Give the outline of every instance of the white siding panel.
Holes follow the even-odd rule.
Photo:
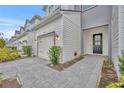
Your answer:
[[[118,18],[118,14],[119,10],[118,12],[118,6],[113,6],[112,15],[112,59],[114,63],[115,68],[118,74],[119,77],[119,69],[118,64],[118,60],[117,56],[119,55],[119,26],[118,21],[119,23]]]
[[[81,53],[81,34],[80,19],[80,13],[74,13],[70,12],[72,13],[64,13],[63,16],[63,62],[65,62],[74,58],[74,52],[77,52],[78,55],[82,54]]]
[[[26,44],[23,43],[23,41],[27,41],[28,39],[28,35],[26,35],[24,36],[19,39],[17,39],[17,42],[16,40],[18,50],[22,51],[22,47],[26,45]],[[19,43],[20,42],[22,43]]]
[[[124,49],[124,6],[119,6],[119,10],[118,14],[119,12],[119,16],[118,19],[119,17],[118,23],[119,21],[119,55],[121,55],[121,54]]]
[[[60,17],[51,22],[45,25],[36,31],[35,39],[37,40],[37,36],[38,36],[49,33],[55,31],[57,35],[58,34],[60,38],[60,39],[61,40],[57,41],[57,44],[61,46],[62,46],[62,37],[63,39],[62,32],[62,18]]]
[[[118,43],[119,39],[118,26],[118,7],[116,6],[113,7],[113,11],[112,14],[113,12],[112,17],[112,56],[113,58],[117,56],[118,56],[118,55],[119,41]]]
[[[56,40],[56,45],[60,46],[61,48],[63,45],[63,41],[62,43],[63,38],[63,34],[62,21],[62,17],[58,17],[60,18],[57,18],[51,22],[50,22],[47,24],[43,26],[37,30],[35,32],[35,40],[37,40],[37,37],[51,32],[55,31],[55,33],[61,38],[58,40]],[[35,54],[37,54],[37,48],[35,45],[36,50],[35,48]],[[62,62],[62,58],[61,56],[61,60]],[[37,43],[37,42],[36,41],[36,43]]]
[[[34,34],[35,33],[31,32],[29,33],[28,34],[28,40],[27,38],[28,42],[28,46],[29,45],[33,46],[34,40]]]
[[[90,27],[95,27],[103,25],[109,24],[111,19],[110,20],[111,16],[111,8],[113,7],[109,6],[96,6],[96,7],[82,13],[82,16],[83,20],[82,18],[83,25],[83,29],[92,28]]]

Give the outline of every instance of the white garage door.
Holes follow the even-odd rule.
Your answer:
[[[42,58],[49,60],[49,56],[48,51],[49,53],[49,48],[54,45],[54,35],[46,35],[48,36],[40,37],[38,39],[38,55],[41,59]]]

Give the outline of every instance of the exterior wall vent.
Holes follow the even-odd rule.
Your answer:
[[[77,52],[74,52],[74,56],[77,56]]]

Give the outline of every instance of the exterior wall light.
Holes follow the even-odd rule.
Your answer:
[[[60,40],[59,34],[58,36],[56,33],[55,38],[56,40]]]

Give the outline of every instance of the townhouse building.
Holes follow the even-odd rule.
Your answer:
[[[24,45],[31,45],[33,48],[33,52],[36,56],[49,60],[48,53],[49,48],[54,45],[60,46],[61,48],[61,56],[60,60],[61,62],[65,62],[73,59],[78,56],[90,54],[91,55],[97,55],[106,56],[110,58],[113,62],[119,77],[118,61],[117,57],[123,53],[124,49],[124,29],[123,31],[124,21],[124,6],[120,6],[102,5],[44,5],[44,10],[46,13],[45,17],[40,19],[39,22],[35,22],[38,24],[32,25],[34,23],[32,18],[32,23],[31,25],[31,21],[26,21],[24,28],[24,32],[25,34],[21,36],[16,36],[19,37],[15,40],[16,44],[18,40],[19,45],[18,46],[23,42]],[[20,28],[20,32],[23,32],[23,28]],[[19,32],[17,30],[16,34],[18,35]],[[25,39],[27,41],[24,43]],[[33,19],[36,20],[36,18]]]
[[[27,46],[28,45],[33,46],[34,36],[34,34],[32,30],[31,31],[32,27],[33,27],[41,21],[42,17],[38,15],[34,15],[31,20],[26,20],[24,26],[21,26],[20,29],[15,31],[15,35],[11,38],[9,42],[9,46],[13,46],[18,47],[16,48],[20,51],[22,51],[23,46]]]

